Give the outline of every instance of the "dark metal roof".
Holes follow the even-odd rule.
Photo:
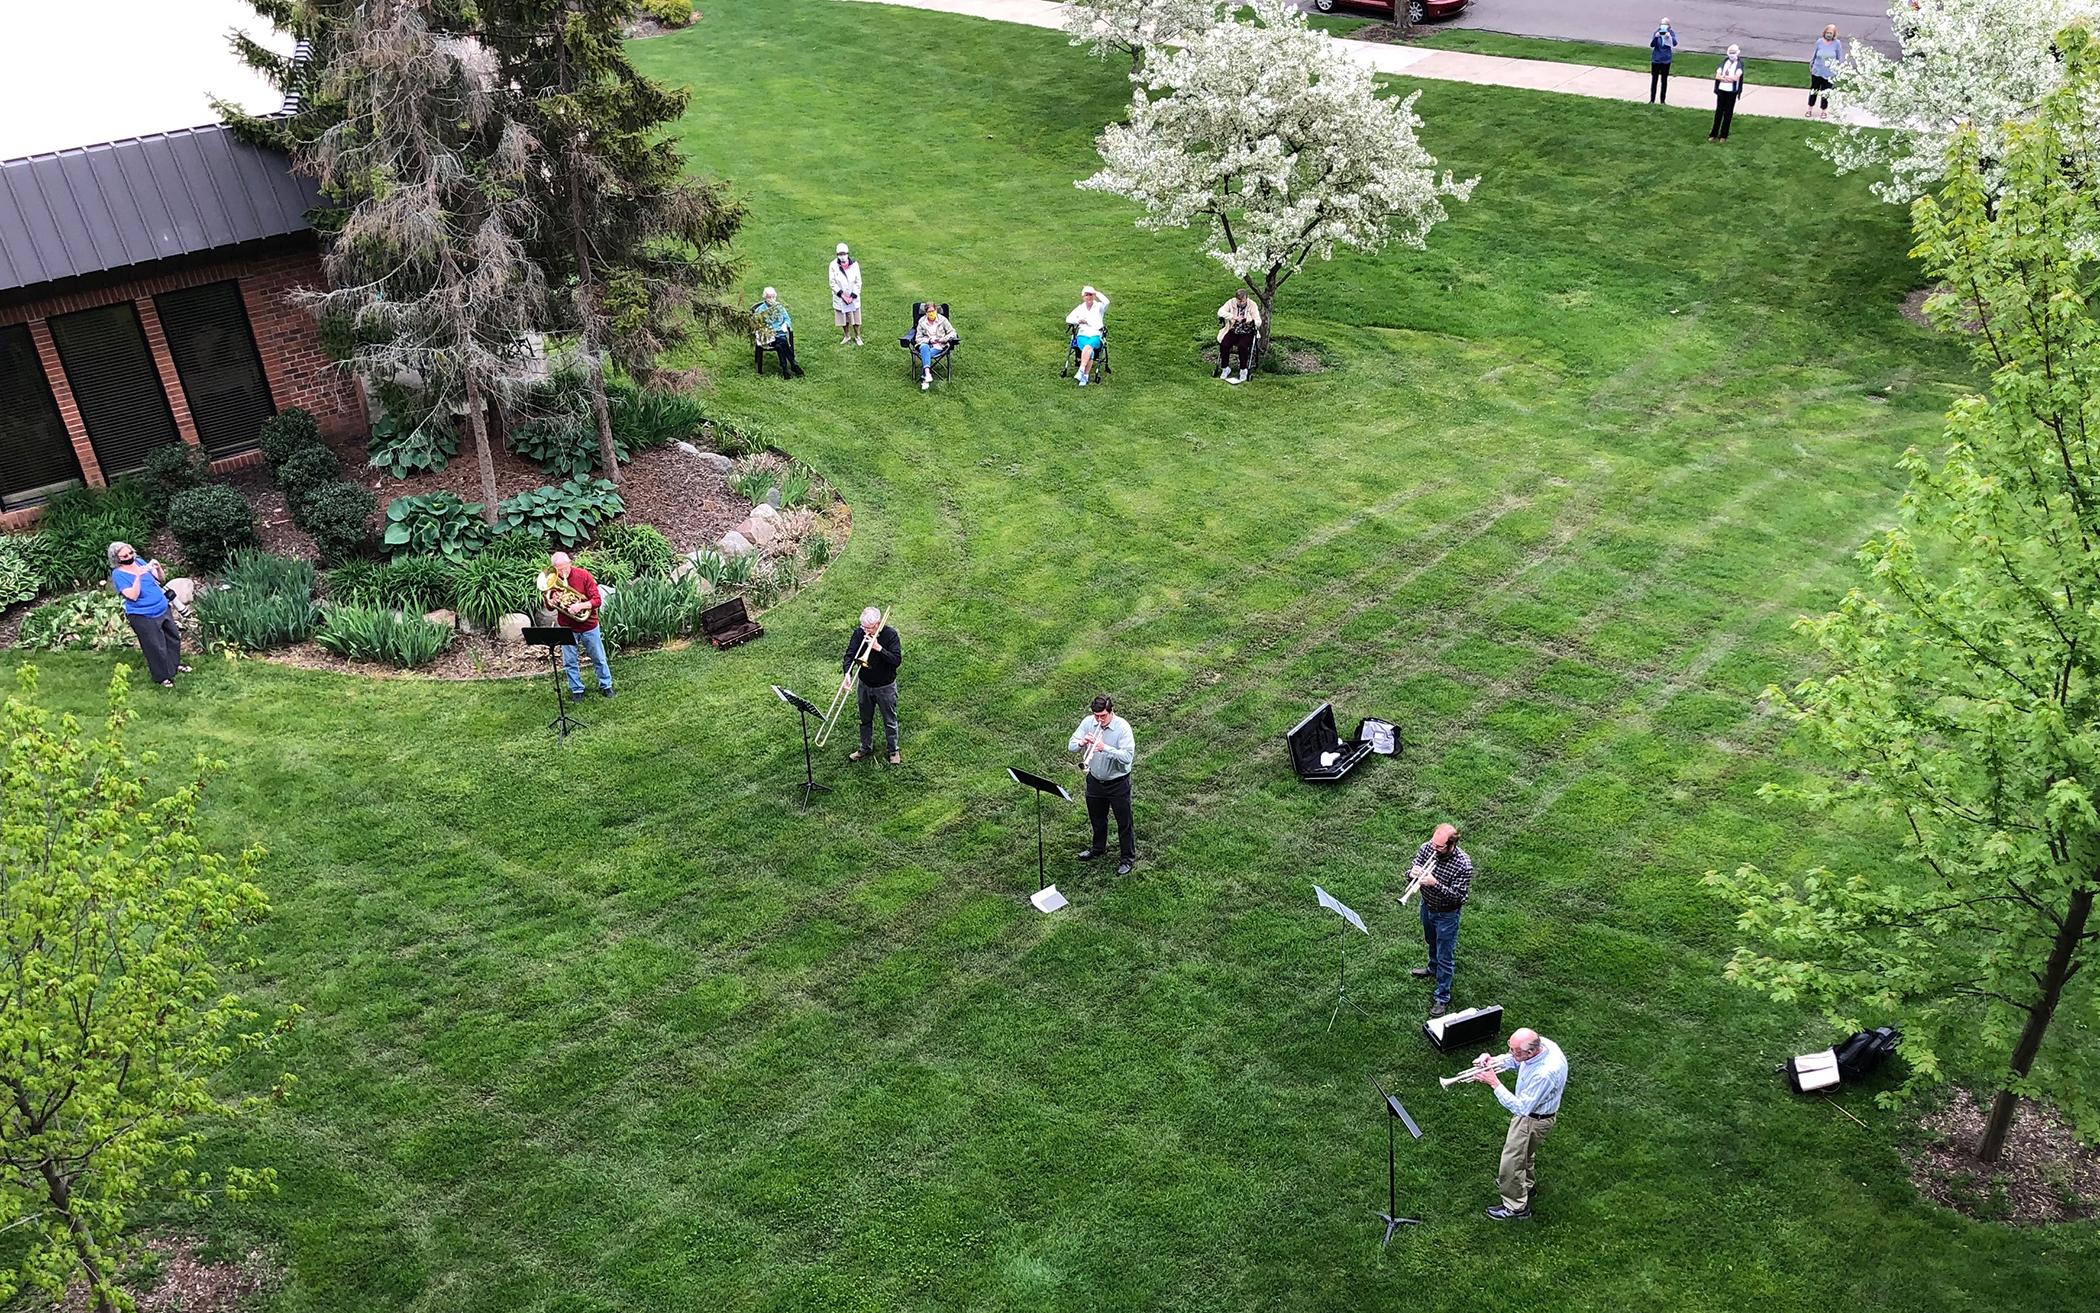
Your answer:
[[[0,162],[0,291],[303,231],[310,227],[305,214],[319,199],[314,181],[294,174],[285,155],[238,140],[221,124],[155,134]]]

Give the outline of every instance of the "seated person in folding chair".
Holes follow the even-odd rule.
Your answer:
[[[1105,311],[1110,303],[1109,298],[1091,286],[1085,286],[1080,303],[1065,318],[1072,331],[1072,345],[1079,353],[1077,381],[1080,386],[1088,385],[1095,356],[1102,350],[1105,333]]]
[[[762,301],[753,307],[751,313],[754,321],[755,363],[759,373],[763,373],[764,351],[770,348],[777,354],[782,377],[800,377],[805,372],[796,361],[793,343],[792,320],[787,308],[780,302],[776,288],[765,287]]]
[[[1236,385],[1246,381],[1255,341],[1261,325],[1260,309],[1243,285],[1217,312],[1221,327],[1218,337],[1220,368],[1218,377]],[[1239,362],[1237,377],[1231,377],[1231,359],[1236,354]]]
[[[933,364],[952,353],[958,337],[949,320],[940,313],[940,308],[936,303],[928,302],[921,305],[919,317],[915,319],[912,332],[899,342],[916,355],[922,374],[920,384],[922,391],[930,389]]]

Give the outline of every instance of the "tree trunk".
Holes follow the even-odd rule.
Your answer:
[[[605,478],[617,486],[621,478],[610,420],[604,373],[603,346],[595,280],[590,255],[582,181],[574,137],[564,144],[570,229],[578,280],[575,296],[587,366],[591,401],[599,442],[599,461]],[[559,89],[566,94],[570,89],[564,30],[558,23],[556,30]],[[569,12],[565,4],[561,18]]]
[[[2091,889],[2073,893],[2049,957],[2040,978],[2041,996],[2032,1006],[2011,1057],[2011,1071],[2016,1078],[2023,1078],[2029,1073],[2072,971],[2077,946],[2084,936],[2094,897]],[[1995,1095],[1977,1151],[1978,1158],[1987,1162],[1998,1161],[2020,1098],[2011,1089],[2002,1089]]]
[[[104,1290],[110,1276],[104,1270],[103,1257],[86,1222],[70,1205],[70,1184],[50,1161],[41,1165],[52,1207],[65,1219],[81,1269],[88,1282],[95,1313],[117,1313],[116,1305]]]
[[[469,368],[466,372],[465,384],[468,425],[473,438],[484,501],[483,518],[492,529],[496,526],[498,518],[498,500],[493,458],[488,435],[484,404],[477,372]]]
[[[1263,284],[1259,286],[1248,284],[1260,307],[1261,319],[1253,349],[1251,367],[1258,370],[1264,358],[1273,334],[1273,305],[1280,282],[1277,269],[1271,268],[1266,274]]]

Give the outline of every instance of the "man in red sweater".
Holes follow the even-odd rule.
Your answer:
[[[580,700],[586,695],[580,674],[579,649],[591,657],[602,697],[610,698],[615,695],[598,616],[603,605],[600,588],[589,572],[573,564],[567,553],[555,552],[550,557],[551,570],[540,578],[547,605],[554,612],[558,625],[575,633],[577,645],[560,649],[572,700]]]

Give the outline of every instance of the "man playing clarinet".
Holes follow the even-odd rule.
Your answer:
[[[849,754],[849,761],[858,762],[874,754],[873,723],[876,710],[881,712],[889,764],[901,764],[896,678],[902,657],[900,637],[894,627],[884,623],[884,612],[872,605],[862,611],[859,623],[850,633],[842,664],[842,689],[852,682],[856,663],[860,664],[857,700],[859,723],[859,748]]]
[[[1535,1186],[1534,1160],[1537,1144],[1554,1126],[1568,1075],[1568,1065],[1559,1045],[1528,1028],[1519,1028],[1508,1038],[1508,1060],[1493,1060],[1484,1055],[1471,1074],[1474,1080],[1492,1086],[1497,1099],[1512,1116],[1497,1171],[1501,1203],[1486,1210],[1489,1218],[1500,1221],[1529,1219]],[[1498,1072],[1513,1068],[1517,1074],[1514,1091],[1504,1088]]]
[[[1068,742],[1068,750],[1082,753],[1082,768],[1086,775],[1085,796],[1091,829],[1091,845],[1077,854],[1080,861],[1091,861],[1106,853],[1108,815],[1113,811],[1116,821],[1120,855],[1116,874],[1128,875],[1135,859],[1130,776],[1134,762],[1135,746],[1133,731],[1127,721],[1113,713],[1113,700],[1105,695],[1093,698],[1088,716],[1081,721]]]
[[[1411,969],[1415,978],[1435,978],[1435,993],[1428,1015],[1433,1018],[1444,1014],[1449,1008],[1455,971],[1455,951],[1461,911],[1469,896],[1474,869],[1469,856],[1458,845],[1459,832],[1455,824],[1438,824],[1430,841],[1419,847],[1410,870],[1421,890],[1420,918],[1428,957],[1427,966]]]

